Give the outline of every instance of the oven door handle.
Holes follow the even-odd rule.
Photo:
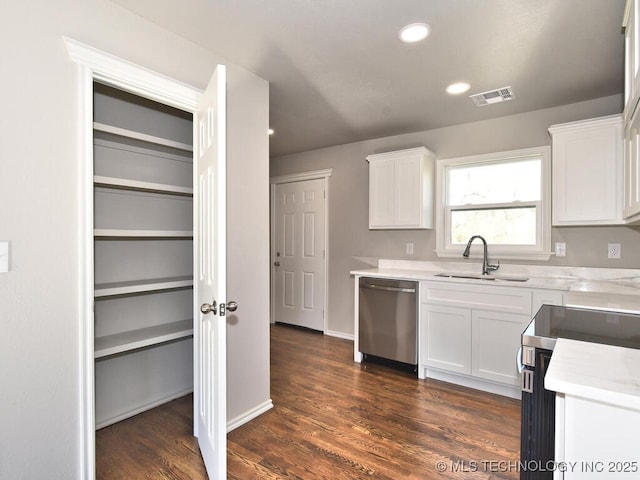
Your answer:
[[[516,355],[516,364],[518,371],[520,374],[524,371],[525,367],[522,360],[522,355],[523,349],[521,344]]]

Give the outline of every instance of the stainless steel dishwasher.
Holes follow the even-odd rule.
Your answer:
[[[417,282],[411,281],[361,277],[359,281],[359,349],[362,354],[373,356],[417,366],[417,313],[418,309]]]

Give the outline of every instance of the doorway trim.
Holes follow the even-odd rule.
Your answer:
[[[77,155],[79,171],[78,194],[79,201],[78,212],[79,221],[78,244],[80,265],[79,274],[78,310],[79,314],[79,343],[78,347],[79,363],[79,398],[80,418],[79,439],[80,443],[79,466],[80,478],[84,480],[95,480],[95,410],[94,337],[93,310],[94,296],[93,201],[93,82],[98,81],[152,100],[195,114],[203,92],[186,84],[66,37],[62,37],[70,59],[78,64],[78,95],[77,99],[78,119],[77,127],[78,135]],[[197,333],[194,325],[194,347]],[[196,285],[193,294],[197,298]],[[194,404],[198,396],[194,393]],[[194,389],[198,388],[194,381]]]
[[[270,258],[271,263],[270,274],[271,296],[270,319],[270,323],[275,323],[275,288],[273,287],[275,279],[275,269],[273,265],[274,260],[272,248],[275,243],[275,199],[276,185],[290,183],[300,182],[310,180],[322,179],[324,183],[325,199],[324,197],[325,211],[325,245],[324,266],[325,274],[323,308],[324,313],[323,318],[323,334],[332,334],[328,329],[329,318],[328,307],[328,302],[329,294],[328,290],[329,282],[329,223],[329,178],[333,174],[333,169],[318,170],[278,176],[270,177],[270,238],[271,247]]]

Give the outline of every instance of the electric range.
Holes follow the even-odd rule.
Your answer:
[[[570,307],[543,305],[536,314],[522,335],[522,346],[552,350],[558,338],[563,338],[595,343],[640,349],[640,315],[609,311]]]
[[[554,462],[555,434],[555,392],[544,389],[544,377],[551,359],[556,340],[560,338],[632,348],[640,349],[640,315],[582,308],[543,305],[522,334],[522,345],[519,356],[519,368],[522,373],[521,434],[521,464],[528,467],[520,471],[520,480],[553,480],[553,470],[545,467]]]

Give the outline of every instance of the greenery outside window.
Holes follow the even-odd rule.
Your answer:
[[[491,258],[535,260],[548,260],[550,256],[550,150],[547,146],[534,148],[466,157],[438,160],[438,165],[436,209],[437,235],[437,254],[442,257],[459,257],[470,237],[474,235],[482,235],[487,241]],[[472,247],[471,253],[474,258],[482,255],[481,241]]]

